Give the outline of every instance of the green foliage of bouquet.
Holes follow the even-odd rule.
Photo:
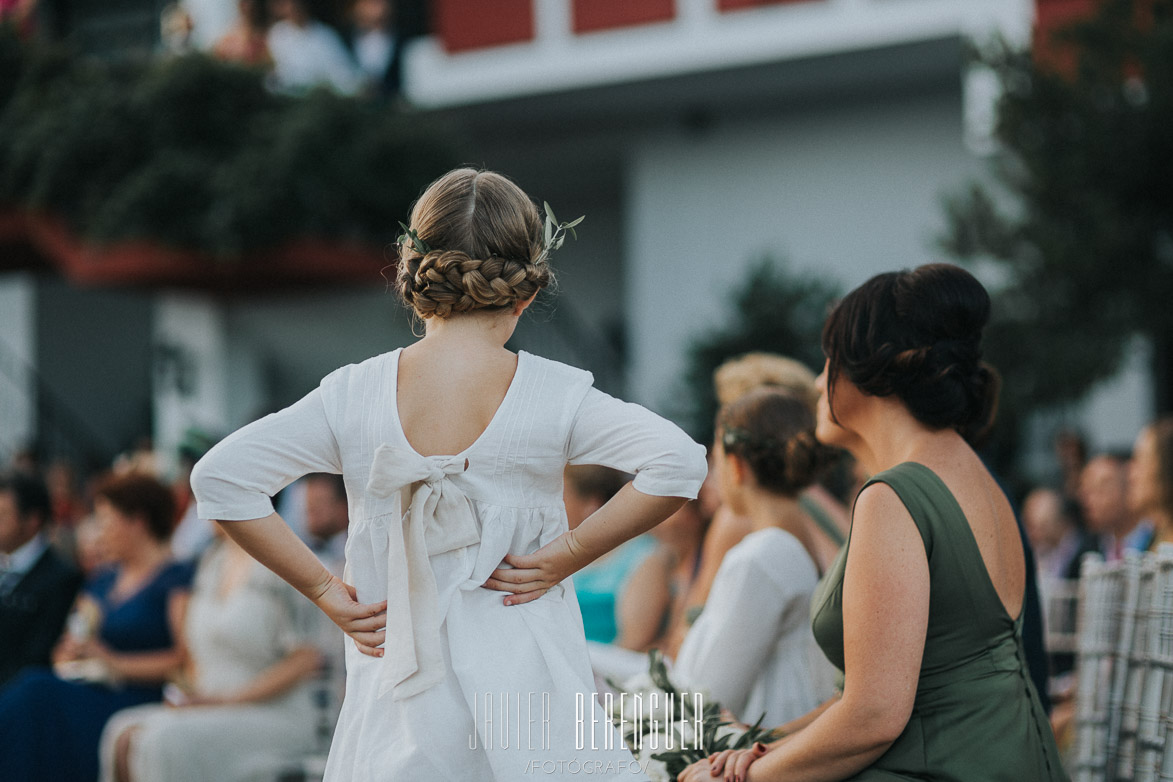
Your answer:
[[[623,686],[609,682],[614,689],[624,693],[624,698],[615,700],[610,717],[623,734],[624,740],[653,782],[670,782],[689,765],[725,749],[746,749],[758,741],[767,742],[776,738],[771,732],[760,727],[764,714],[751,726],[747,727],[736,722],[718,702],[705,698],[703,693],[685,691],[675,686],[669,677],[664,659],[657,650],[649,653],[648,681],[643,687]],[[642,709],[647,704],[668,704],[656,709]],[[673,715],[671,720],[664,719],[665,715]]]

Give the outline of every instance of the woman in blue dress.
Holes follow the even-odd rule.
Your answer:
[[[104,549],[111,563],[92,578],[79,597],[68,635],[59,646],[58,659],[70,678],[63,678],[44,668],[26,669],[0,692],[0,780],[67,780],[85,782],[98,779],[98,740],[108,717],[122,708],[161,700],[163,682],[182,663],[177,638],[191,575],[190,567],[172,561],[168,542],[174,521],[174,504],[169,490],[154,478],[130,473],[110,478],[100,486],[94,503]]]

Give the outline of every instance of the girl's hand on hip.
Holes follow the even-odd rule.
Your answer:
[[[358,602],[355,588],[333,576],[326,588],[313,602],[354,641],[358,650],[364,654],[375,657],[383,657],[383,650],[378,648],[386,639],[386,600],[373,604],[362,604]]]
[[[496,568],[483,586],[490,589],[513,593],[504,599],[505,605],[519,605],[539,598],[565,578],[575,572],[577,558],[567,535],[563,535],[533,553],[526,555],[505,555],[504,564],[509,566]]]

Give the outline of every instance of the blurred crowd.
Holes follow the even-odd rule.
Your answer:
[[[256,563],[196,511],[189,484],[190,468],[214,442],[192,431],[179,449],[177,471],[165,478],[149,445],[122,456],[104,473],[81,477],[64,461],[42,465],[29,455],[17,456],[0,481],[0,779],[198,780],[276,779],[326,747],[340,700],[342,634],[294,590]],[[750,354],[723,364],[714,377],[720,404],[708,478],[700,496],[648,533],[605,555],[573,577],[600,692],[640,688],[651,649],[663,653],[679,686],[704,690],[735,719],[781,726],[832,698],[842,682],[812,642],[808,607],[816,585],[849,535],[851,499],[865,479],[847,458],[815,441],[815,377],[798,362],[769,354]],[[1035,487],[1019,499],[1024,540],[1029,540],[1040,611],[1030,627],[1040,690],[1054,699],[1053,723],[1061,737],[1071,716],[1073,647],[1048,641],[1073,634],[1075,581],[1085,554],[1112,560],[1173,541],[1173,419],[1161,419],[1142,429],[1131,452],[1090,452],[1079,433],[1063,432],[1055,439],[1056,482]],[[341,575],[348,519],[346,492],[339,475],[310,475],[285,488],[276,499],[280,513],[330,569]],[[568,467],[564,489],[568,524],[575,526],[614,496],[630,477],[603,467]]]
[[[163,51],[173,54],[201,52],[219,59],[265,70],[274,89],[297,94],[321,86],[342,94],[393,99],[399,93],[401,52],[404,38],[396,19],[394,0],[181,0],[163,7],[160,18],[160,37]],[[0,23],[10,23],[26,37],[38,33],[39,4],[44,0],[0,0]]]
[[[119,458],[109,470],[79,480],[71,466],[57,461],[42,468],[29,454],[19,456],[0,479],[0,778],[15,780],[279,779],[327,744],[342,696],[343,635],[310,602],[251,558],[211,523],[198,517],[189,484],[190,467],[213,442],[192,431],[180,448],[178,471],[166,478],[155,468],[162,460],[147,445]],[[304,540],[329,568],[340,574],[348,513],[340,475],[308,475],[282,492],[278,503]]]

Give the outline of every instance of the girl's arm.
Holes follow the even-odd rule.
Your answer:
[[[218,520],[225,532],[251,555],[310,599],[353,639],[362,653],[379,657],[383,653],[375,647],[384,641],[385,603],[359,604],[353,587],[333,576],[272,508],[271,496],[297,478],[312,472],[341,473],[342,466],[338,443],[319,387],[288,408],[254,422],[217,444],[193,469],[191,481],[200,517]],[[344,375],[336,373],[322,383],[343,382]]]
[[[246,521],[220,521],[221,528],[253,557],[304,595],[355,641],[360,651],[371,656],[382,657],[383,651],[376,648],[385,641],[386,600],[373,604],[359,604],[353,585],[346,584],[332,574],[297,536],[278,514],[273,513],[263,518]]]
[[[653,527],[676,511],[688,499],[695,498],[708,469],[704,450],[675,425],[637,405],[623,402],[591,387],[573,418],[566,448],[566,461],[570,464],[597,464],[636,474],[634,480],[574,530],[570,530],[531,555],[505,557],[508,567],[496,570],[484,586],[514,593],[505,599],[506,604],[524,603],[542,596],[546,590],[611,549]]]
[[[688,501],[682,497],[664,497],[644,494],[628,483],[608,502],[576,528],[565,533],[530,555],[507,555],[504,562],[511,567],[496,569],[483,586],[515,593],[504,599],[506,605],[522,604],[540,597],[549,589],[608,551],[663,521]]]

